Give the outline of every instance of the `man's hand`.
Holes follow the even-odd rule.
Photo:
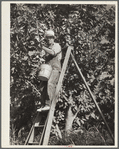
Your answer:
[[[40,49],[41,51],[43,49],[44,45],[43,41],[42,43],[41,41],[38,46]]]
[[[39,48],[41,48],[47,44],[45,42],[43,37],[39,42],[39,46],[38,44]]]

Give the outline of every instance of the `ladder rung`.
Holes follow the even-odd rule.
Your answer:
[[[47,106],[45,107],[41,108],[43,107],[37,109],[37,112],[42,112],[49,111],[51,109],[49,108],[51,107]]]
[[[31,142],[27,144],[31,145],[39,145],[39,143],[37,142]]]
[[[45,125],[38,125],[40,126],[35,126],[35,128],[45,127],[43,126]]]

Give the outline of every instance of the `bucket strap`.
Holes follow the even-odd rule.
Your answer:
[[[55,53],[55,57],[60,53],[63,51],[59,51],[56,55]]]

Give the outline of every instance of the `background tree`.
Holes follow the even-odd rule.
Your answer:
[[[14,125],[17,134],[23,127],[26,133],[30,128],[32,119],[35,114],[37,102],[40,100],[40,95],[37,90],[40,92],[38,75],[39,67],[42,63],[42,58],[44,58],[41,51],[38,51],[38,45],[44,34],[45,30],[51,28],[55,31],[56,37],[56,42],[59,42],[62,48],[63,56],[65,56],[66,46],[69,40],[70,39],[74,49],[73,54],[86,80],[98,103],[112,131],[114,132],[114,92],[115,88],[114,84],[115,80],[115,70],[114,66],[115,58],[115,7],[112,5],[73,5],[65,4],[67,5],[47,4],[11,4],[11,24],[10,28],[11,36],[10,48],[11,62],[11,80],[10,84],[11,116],[11,126]],[[57,104],[55,112],[54,125],[58,124],[61,130],[64,130],[68,133],[78,131],[88,130],[95,125],[104,135],[103,130],[106,130],[104,123],[93,102],[90,98],[82,80],[71,58],[70,59],[59,98]]]

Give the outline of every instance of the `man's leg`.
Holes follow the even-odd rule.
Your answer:
[[[48,97],[47,90],[47,82],[45,81],[41,81],[40,86],[39,84],[39,89],[41,93],[41,105],[44,106],[45,106],[45,99],[46,101]]]
[[[51,104],[51,100],[52,101],[55,94],[57,82],[58,82],[59,78],[60,75],[59,70],[55,69],[51,71],[53,72],[52,73],[49,80],[48,79],[47,90],[50,101]]]

